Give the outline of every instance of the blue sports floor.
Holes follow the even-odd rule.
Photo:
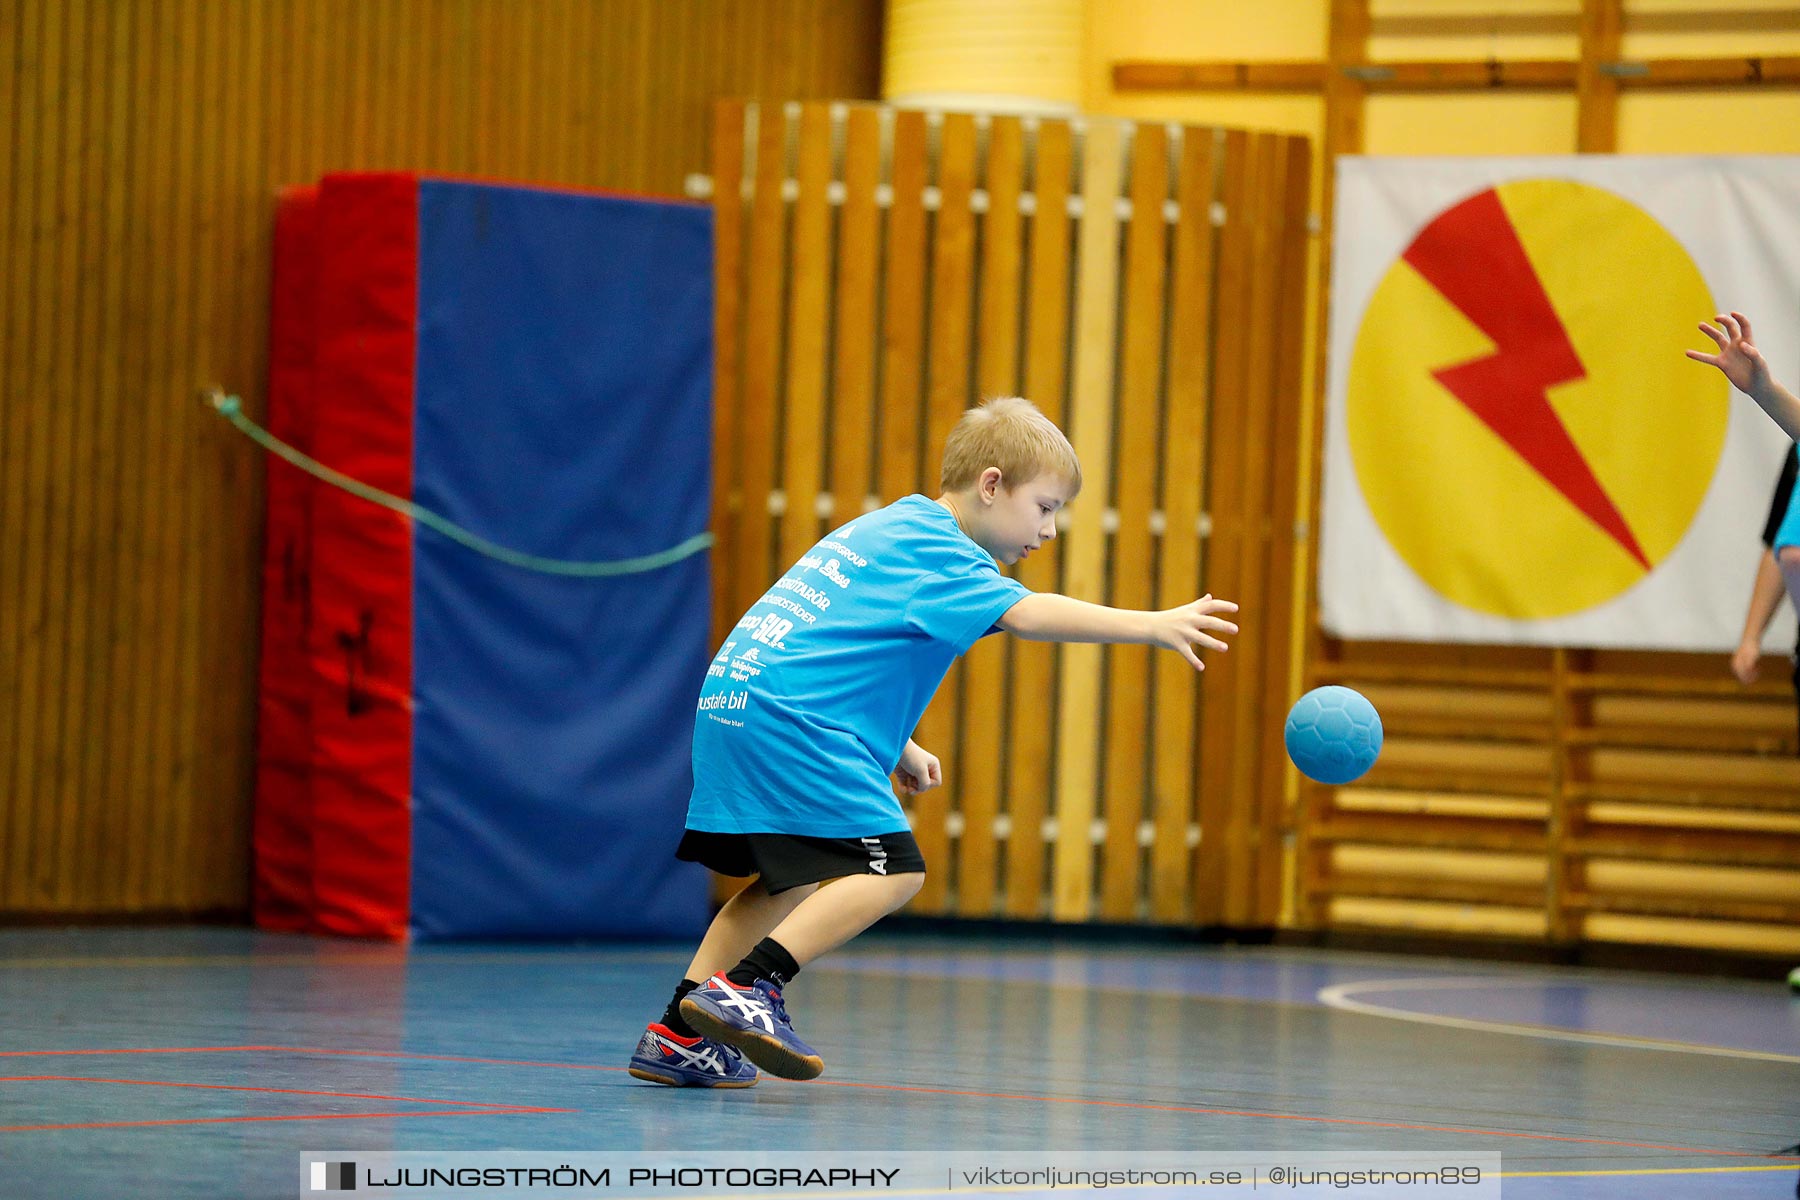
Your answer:
[[[291,1198],[303,1150],[665,1150],[704,1142],[711,1149],[1285,1151],[1424,1150],[1501,1152],[1506,1197],[1794,1197],[1800,1159],[1782,1152],[1800,1142],[1800,1000],[1770,983],[1277,948],[1094,945],[874,933],[808,969],[787,992],[797,1029],[826,1056],[826,1076],[809,1084],[770,1079],[736,1092],[667,1089],[631,1079],[623,1068],[644,1022],[658,1014],[687,958],[687,947],[505,944],[392,947],[221,929],[67,930],[0,930],[0,1198],[88,1197]]]

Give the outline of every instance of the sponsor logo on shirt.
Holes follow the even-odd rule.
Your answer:
[[[809,625],[817,622],[817,616],[796,602],[784,596],[769,595],[764,597],[762,602],[796,615],[800,620]]]
[[[830,608],[830,598],[822,592],[798,580],[783,578],[773,586],[777,589],[792,592],[821,610]],[[760,622],[761,618],[753,616],[748,616],[740,623],[740,627],[753,628]]]
[[[867,567],[867,559],[863,557],[839,541],[827,540],[820,543],[820,547],[838,554],[845,560],[858,567]]]

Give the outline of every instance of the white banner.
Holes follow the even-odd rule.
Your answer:
[[[1320,560],[1321,623],[1341,638],[1728,651],[1738,643],[1774,484],[1792,443],[1714,369],[1684,359],[1683,348],[1713,349],[1695,327],[1721,310],[1746,312],[1777,378],[1795,385],[1800,369],[1800,158],[1570,156],[1535,158],[1343,158],[1338,161]],[[1790,651],[1796,637],[1792,613],[1783,613],[1764,645]]]

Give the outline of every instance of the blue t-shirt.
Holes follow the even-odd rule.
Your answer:
[[[1800,444],[1787,457],[1777,488],[1764,534],[1764,541],[1773,550],[1778,551],[1789,546],[1800,545],[1800,503],[1795,503],[1796,456],[1800,454]],[[1785,488],[1786,498],[1781,495]]]
[[[888,780],[904,747],[952,663],[1030,591],[1000,573],[993,558],[962,532],[946,507],[915,494],[843,525],[801,558],[737,623],[711,664],[699,700],[693,747],[694,786],[686,822],[690,829],[734,833],[781,833],[821,837],[858,837],[907,829],[907,820]]]

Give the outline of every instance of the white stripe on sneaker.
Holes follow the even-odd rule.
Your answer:
[[[733,1014],[741,1021],[770,1033],[774,1033],[774,1019],[769,1007],[756,992],[742,992],[722,976],[715,976],[709,983],[709,990],[721,993],[717,996],[709,996],[720,1008]]]
[[[691,1049],[668,1038],[653,1034],[660,1049],[680,1057],[682,1066],[701,1069],[713,1074],[722,1076],[728,1074],[713,1044],[703,1041]]]

